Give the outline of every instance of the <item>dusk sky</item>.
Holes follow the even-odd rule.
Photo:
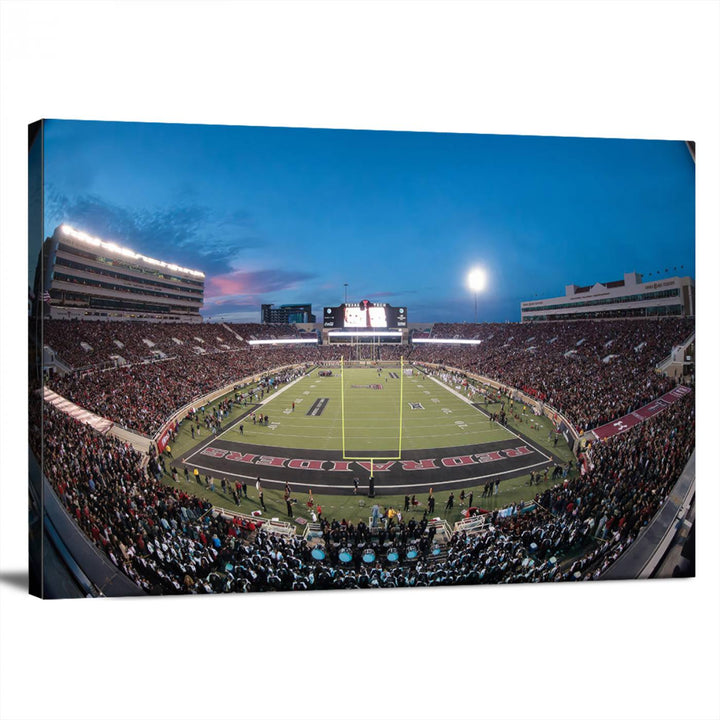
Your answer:
[[[45,136],[45,232],[48,237],[61,222],[155,258],[206,272],[204,316],[237,321],[259,321],[260,303],[310,302],[319,319],[324,305],[341,304],[347,282],[349,301],[367,299],[408,307],[409,322],[473,321],[475,302],[464,281],[469,267],[482,264],[488,274],[488,287],[479,299],[479,321],[519,321],[521,300],[562,295],[566,284],[583,285],[620,279],[624,272],[637,271],[648,281],[665,275],[695,276],[695,166],[684,142],[269,128],[101,122],[48,121]]]

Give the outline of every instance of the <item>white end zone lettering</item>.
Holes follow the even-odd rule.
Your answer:
[[[467,455],[462,456],[456,456],[444,458],[443,457],[441,461],[443,466],[448,467],[456,467],[460,466],[473,464],[477,464],[475,460],[471,456]]]
[[[260,465],[276,467],[284,467],[284,464],[290,460],[289,458],[285,458],[272,456],[261,456],[256,462],[256,464]]]
[[[291,459],[286,466],[291,469],[308,470],[312,470],[319,471],[323,470],[323,460],[301,459]]]
[[[257,455],[255,454],[238,452],[236,451],[230,451],[224,459],[236,462],[253,463]]]
[[[200,454],[205,455],[216,458],[223,458],[228,451],[220,448],[209,447],[202,450]]]
[[[389,461],[382,463],[373,463],[372,468],[374,472],[385,472],[389,470],[395,463],[394,461]],[[359,461],[358,460],[357,464],[369,472],[371,471],[371,462]]]
[[[503,451],[506,457],[512,458],[521,456],[531,454],[532,451],[526,446],[519,446],[519,447],[508,449]]]
[[[479,463],[483,463],[495,461],[505,459],[500,453],[500,451],[492,451],[487,453],[479,454],[474,455]]]
[[[438,469],[434,459],[423,459],[421,460],[407,460],[401,461],[402,470],[409,471],[423,470],[434,469]]]

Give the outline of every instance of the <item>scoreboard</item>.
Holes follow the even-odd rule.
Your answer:
[[[350,328],[356,329],[407,328],[407,308],[391,306],[385,303],[373,303],[367,300],[363,300],[358,303],[348,303],[335,307],[324,307],[323,318],[323,328],[345,329]]]

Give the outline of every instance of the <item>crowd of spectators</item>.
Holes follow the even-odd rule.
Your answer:
[[[111,363],[117,364],[117,358],[121,358],[128,364],[161,357],[191,357],[197,354],[227,351],[239,347],[242,343],[220,324],[184,323],[158,323],[123,321],[111,322],[55,319],[44,321],[44,344],[52,348],[60,358],[73,367],[80,369],[90,366]]]
[[[247,323],[226,323],[226,326],[234,333],[246,341],[253,340],[288,339],[301,337],[299,333],[294,325],[288,324],[269,324]]]
[[[50,405],[45,403],[43,431],[43,466],[45,474],[69,513],[88,537],[98,546],[117,567],[148,592],[177,592],[195,587],[203,578],[205,569],[211,568],[216,558],[211,541],[213,528],[201,520],[209,516],[210,504],[167,487],[147,474],[136,451],[112,437],[101,435],[63,414]]]
[[[581,571],[586,578],[597,578],[636,537],[638,533],[652,518],[673,487],[695,447],[695,415],[693,398],[688,396],[653,418],[603,443],[596,443],[590,451],[589,475],[543,493],[538,499],[541,505],[568,523],[585,523],[591,533],[602,542],[595,552],[579,559],[569,568],[570,572]]]
[[[480,345],[415,345],[411,351],[383,346],[380,357],[394,359],[403,353],[408,360],[433,363],[472,372],[521,390],[560,411],[581,432],[613,420],[651,401],[674,386],[674,381],[656,372],[655,365],[669,355],[673,347],[687,339],[695,326],[692,319],[667,318],[658,320],[577,321],[564,323],[482,324],[434,324],[432,337],[451,339],[481,339]]]
[[[434,337],[482,339],[480,346],[450,345],[380,346],[379,360],[397,360],[402,355],[409,361],[429,362],[481,375],[516,388],[558,410],[581,432],[611,421],[644,405],[674,387],[674,381],[655,371],[655,364],[669,354],[674,346],[687,338],[693,327],[692,320],[671,318],[649,321],[629,320],[523,324],[437,324],[432,328]],[[235,381],[287,364],[311,364],[352,357],[351,346],[249,346],[246,341],[254,337],[272,337],[296,333],[293,326],[231,325],[231,332],[218,324],[99,323],[76,321],[50,321],[48,343],[53,342],[55,349],[90,341],[105,355],[114,349],[137,359],[149,347],[142,341],[148,339],[169,359],[76,373],[52,379],[49,387],[77,404],[136,432],[154,435],[173,412],[195,398]],[[117,338],[133,353],[119,350],[113,343]]]
[[[253,339],[272,339],[298,337],[295,326],[272,324],[170,323],[157,323],[134,321],[116,321],[112,322],[50,319],[44,322],[44,344],[52,348],[59,357],[76,370],[98,365],[118,364],[118,358],[129,364],[151,359],[181,357],[185,358],[210,353],[226,352],[246,346],[247,341]]]
[[[84,532],[116,566],[149,593],[202,593],[239,591],[416,586],[476,583],[496,583],[597,578],[650,521],[670,492],[694,448],[695,429],[693,400],[687,396],[650,420],[589,449],[586,473],[538,493],[534,511],[506,516],[502,509],[489,514],[481,530],[474,534],[454,533],[441,556],[433,554],[433,524],[393,519],[377,528],[323,519],[325,558],[315,559],[311,545],[302,538],[272,535],[259,525],[213,512],[210,504],[157,480],[158,458],[151,458],[146,470],[138,453],[115,439],[101,434],[44,404],[44,471],[64,505]],[[35,423],[31,428],[32,448],[38,453],[41,434]],[[369,547],[377,552],[374,561],[367,563],[362,557]],[[413,560],[403,560],[410,545],[418,551]],[[398,550],[399,560],[390,560],[388,550]]]
[[[250,347],[246,345],[238,350],[119,367],[53,377],[47,383],[48,387],[78,405],[112,421],[121,426],[148,436],[156,434],[172,413],[194,399],[242,379],[263,374],[267,370],[289,364],[311,363],[316,354],[309,348]]]
[[[275,368],[291,364],[305,365],[338,358],[342,354],[349,359],[351,352],[349,348],[281,346],[250,346],[244,343],[236,350],[172,358],[167,360],[71,373],[63,376],[56,375],[47,381],[48,387],[78,405],[133,431],[149,436],[155,435],[174,412],[189,402],[214,390],[252,376],[258,376]]]

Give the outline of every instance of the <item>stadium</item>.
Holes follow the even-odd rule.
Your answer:
[[[413,309],[363,300],[324,308],[321,324],[201,322],[202,273],[146,257],[64,225],[43,243],[30,322],[30,331],[43,327],[34,355],[45,382],[31,392],[31,542],[42,523],[45,564],[37,583],[46,597],[232,592],[561,581],[693,574],[692,542],[687,542],[694,515],[694,286],[690,278],[663,278],[664,293],[632,272],[619,281],[585,288],[586,302],[571,305],[578,318],[525,318],[519,323],[409,323]],[[602,289],[612,289],[614,301],[599,306],[589,298]],[[557,312],[558,298],[545,303]]]
[[[624,7],[615,14],[565,5],[350,6],[344,11],[287,6],[211,6],[208,19],[186,5],[111,12],[53,6],[49,24],[19,3],[12,15],[7,111],[2,222],[5,314],[3,447],[6,464],[0,583],[0,717],[296,718],[605,717],[715,717],[718,713],[718,545],[716,457],[719,349],[708,326],[718,299],[712,271],[720,261],[716,130],[718,45],[707,41],[719,15],[708,7]],[[190,662],[213,682],[179,682]],[[27,184],[22,123],[51,116],[30,128]],[[30,476],[15,470],[27,439]]]

